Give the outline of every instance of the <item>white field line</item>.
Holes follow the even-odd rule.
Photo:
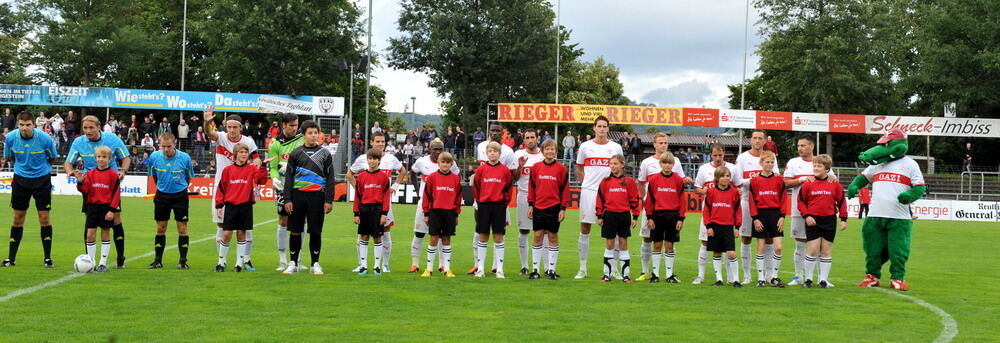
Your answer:
[[[50,281],[30,287],[20,289],[13,291],[6,295],[0,298],[0,303],[10,300],[19,296],[32,293],[39,290],[58,285],[73,279],[84,276],[89,274],[71,272],[71,273],[58,279]],[[152,251],[141,255],[128,258],[125,261],[132,261],[147,258],[154,255],[156,251]],[[191,245],[209,240],[214,239],[215,234],[190,242],[189,245]],[[265,221],[253,225],[255,227],[275,222],[278,220],[276,219]],[[165,247],[165,250],[173,249],[177,247],[177,244]]]

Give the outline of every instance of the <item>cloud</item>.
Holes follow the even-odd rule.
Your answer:
[[[705,100],[711,97],[713,93],[706,82],[693,81],[686,81],[675,86],[667,88],[659,88],[649,92],[640,98],[642,102],[651,103],[668,106],[688,106],[692,104],[700,104]]]
[[[648,102],[647,98],[660,105],[668,106],[727,107],[728,85],[740,82],[743,68],[745,2],[728,0],[683,1],[679,0],[650,1],[646,0],[565,0],[560,5],[560,24],[572,31],[569,43],[579,43],[586,53],[581,59],[590,60],[602,57],[619,67],[626,96]],[[428,86],[426,74],[403,70],[394,70],[383,65],[373,70],[373,82],[386,90],[388,111],[402,111],[413,95],[417,97],[416,111],[423,113],[440,113],[441,98]],[[373,0],[373,48],[384,59],[389,37],[399,36],[396,26],[400,8],[399,0]],[[749,29],[749,52],[761,42],[754,26]],[[747,65],[747,76],[751,78],[760,58],[750,54]],[[758,18],[755,8],[750,8],[751,26]],[[359,6],[366,7],[368,1],[358,1]]]

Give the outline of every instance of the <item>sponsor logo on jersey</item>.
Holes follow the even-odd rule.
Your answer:
[[[554,176],[548,175],[540,175],[539,174],[538,179],[545,180],[558,181],[558,178]]]
[[[832,192],[825,190],[813,190],[815,191],[810,191],[810,195],[832,195]]]
[[[724,202],[714,202],[716,203],[712,203],[712,207],[722,207],[731,208],[733,207],[732,204]]]
[[[497,178],[485,178],[484,177],[483,182],[494,183],[503,183],[503,181],[501,179]]]
[[[434,188],[437,191],[445,191],[454,192],[455,190],[455,188],[446,186],[438,186]]]
[[[766,190],[757,192],[759,195],[775,195],[775,196],[779,194],[778,192],[771,190]]]
[[[873,176],[873,182],[891,182],[903,184],[908,186],[911,185],[911,179],[904,175],[896,173],[882,172],[883,173],[878,173]]]
[[[365,184],[363,188],[366,189],[381,189],[383,185],[379,184]]]
[[[594,157],[592,158],[586,158],[584,162],[584,166],[605,167],[609,167],[610,165],[610,158],[600,158]]]
[[[677,191],[677,189],[668,187],[659,187],[655,190],[658,192],[665,192],[676,193]]]
[[[627,189],[623,187],[616,187],[612,188],[609,188],[608,191],[612,193],[623,193],[627,192]]]

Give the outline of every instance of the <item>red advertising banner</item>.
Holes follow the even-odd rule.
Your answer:
[[[839,114],[829,114],[829,125],[828,130],[829,132],[850,133],[866,133],[865,122],[865,116],[861,115]]]
[[[756,128],[770,130],[784,130],[788,131],[792,130],[792,112],[786,112],[762,111],[757,111],[756,118]]]
[[[693,108],[683,108],[684,126],[719,127],[719,109]]]

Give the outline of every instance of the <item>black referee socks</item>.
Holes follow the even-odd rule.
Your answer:
[[[42,244],[44,255],[45,260],[51,260],[51,255],[52,237],[53,231],[52,226],[42,226],[40,229],[40,236]]]
[[[23,235],[23,227],[12,227],[11,228],[9,246],[9,259],[12,263],[15,261],[18,248]]]

